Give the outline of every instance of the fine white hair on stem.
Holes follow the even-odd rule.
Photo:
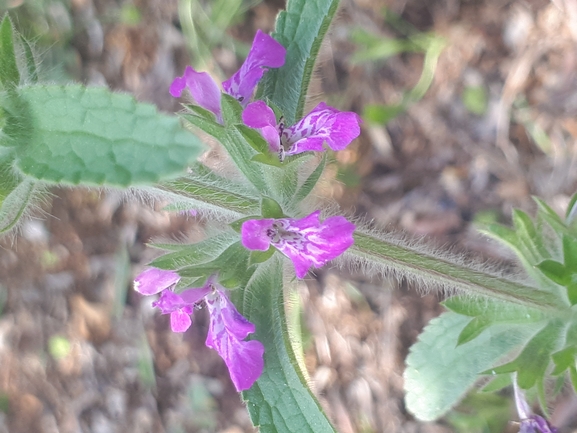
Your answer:
[[[444,247],[437,247],[423,237],[419,238],[412,238],[405,233],[387,233],[371,225],[359,218],[348,218],[356,224],[357,228],[356,233],[368,236],[379,242],[404,249],[408,254],[415,254],[433,259],[452,267],[456,274],[455,278],[444,276],[440,277],[434,269],[426,269],[425,265],[412,267],[394,260],[388,260],[377,255],[373,257],[355,252],[354,247],[333,262],[339,267],[346,269],[353,273],[360,273],[367,277],[391,277],[401,282],[405,280],[411,283],[422,293],[427,293],[434,290],[446,296],[456,294],[464,294],[472,298],[485,296],[472,290],[467,290],[467,284],[461,281],[459,274],[477,273],[485,276],[490,279],[498,279],[511,284],[521,284],[527,286],[534,286],[520,269],[515,272],[504,273],[503,268],[494,263],[487,261],[483,261],[468,254],[456,252],[452,249]]]

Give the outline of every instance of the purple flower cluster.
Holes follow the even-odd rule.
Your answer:
[[[294,155],[308,151],[322,151],[324,142],[334,151],[343,150],[360,134],[360,117],[354,112],[342,112],[321,102],[306,116],[294,125],[286,127],[282,121],[278,122],[272,109],[263,101],[249,102],[256,86],[268,68],[278,68],[285,64],[286,49],[271,37],[258,30],[247,58],[239,70],[229,79],[222,83],[224,92],[236,98],[245,108],[242,115],[243,122],[249,127],[259,129],[262,135],[268,143],[271,151],[279,154],[282,161],[285,156]],[[175,79],[170,88],[171,95],[179,98],[186,87],[197,104],[215,114],[218,121],[222,123],[221,100],[221,92],[218,85],[207,72],[196,72],[192,67],[188,66],[185,70],[184,75]]]
[[[229,79],[222,83],[224,91],[238,100],[243,106],[247,105],[256,86],[268,68],[278,68],[285,64],[286,49],[279,43],[271,37],[258,30],[247,58],[239,70]],[[187,66],[182,77],[177,77],[170,86],[170,94],[174,97],[180,97],[186,87],[198,105],[214,113],[218,120],[222,122],[221,105],[221,92],[218,85],[208,73],[195,71],[192,67]]]
[[[171,329],[175,332],[185,332],[192,324],[191,316],[195,308],[203,301],[209,313],[210,323],[205,345],[217,351],[228,367],[232,381],[238,391],[242,391],[251,387],[261,374],[264,366],[264,346],[257,340],[243,340],[250,334],[255,332],[255,326],[243,317],[237,310],[226,294],[226,290],[216,282],[216,278],[212,277],[201,288],[189,288],[177,294],[172,290],[180,278],[177,273],[154,268],[150,268],[139,275],[135,280],[134,286],[136,291],[144,295],[155,295],[160,293],[160,298],[151,305],[159,308],[162,314],[170,314]]]
[[[271,151],[278,154],[282,162],[286,155],[294,155],[307,151],[322,151],[325,142],[333,151],[342,150],[360,134],[360,118],[353,112],[341,112],[322,102],[296,124],[287,127],[263,101],[249,102],[256,86],[268,68],[279,68],[285,63],[286,50],[281,44],[259,30],[256,35],[251,49],[241,69],[222,84],[224,92],[236,98],[244,108],[242,119],[247,126],[258,129],[269,145]],[[202,287],[192,288],[177,293],[173,290],[181,277],[175,272],[150,268],[135,278],[135,290],[144,295],[161,295],[153,304],[164,314],[170,314],[171,329],[175,332],[185,332],[192,324],[192,314],[197,306],[205,304],[210,316],[210,324],[206,341],[207,346],[216,350],[228,366],[233,383],[238,391],[249,389],[262,373],[264,366],[264,346],[257,340],[244,340],[248,335],[255,332],[255,326],[240,314],[215,276],[210,277]],[[293,261],[297,278],[303,278],[311,268],[318,268],[345,252],[354,242],[353,235],[356,226],[341,216],[332,216],[320,222],[320,211],[316,211],[303,218],[267,218],[244,221],[241,228],[241,242],[248,250],[266,251],[272,246]],[[221,90],[207,72],[197,72],[189,65],[182,76],[175,79],[170,88],[171,95],[178,98],[186,88],[197,104],[214,114],[218,122],[222,123]]]

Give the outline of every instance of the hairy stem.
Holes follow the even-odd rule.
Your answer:
[[[355,244],[347,251],[347,255],[355,260],[382,267],[386,270],[409,279],[421,281],[432,286],[457,290],[475,296],[484,296],[532,307],[540,310],[555,311],[557,315],[563,312],[570,313],[569,306],[552,293],[533,288],[507,279],[469,268],[460,264],[453,263],[447,260],[416,251],[408,246],[400,245],[401,241],[389,242],[364,233],[355,233]]]

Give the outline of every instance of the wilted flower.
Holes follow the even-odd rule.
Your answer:
[[[289,218],[250,220],[243,222],[241,229],[242,243],[247,249],[265,251],[272,245],[281,252],[292,260],[298,278],[303,278],[311,267],[322,267],[326,262],[335,258],[340,255],[354,243],[353,234],[356,226],[341,216],[335,216],[327,218],[321,223],[319,219],[320,211],[316,211],[301,219]]]
[[[247,106],[242,115],[243,121],[247,126],[260,129],[262,135],[269,144],[271,151],[278,152],[282,160],[285,155],[292,155],[308,151],[322,151],[324,142],[334,151],[342,150],[360,135],[360,117],[354,112],[342,112],[321,102],[306,116],[294,125],[286,128],[282,122],[277,124],[276,117],[272,109],[262,101],[255,101]]]
[[[268,68],[279,68],[285,63],[286,50],[281,44],[268,35],[258,30],[248,55],[240,69],[229,79],[222,83],[225,92],[240,101],[244,107],[248,103],[257,84]],[[170,87],[170,94],[175,97],[180,97],[184,89],[187,88],[197,104],[215,114],[218,120],[221,121],[221,92],[218,85],[208,73],[195,71],[192,67],[187,66],[183,76],[175,78]]]
[[[516,379],[513,382],[516,407],[520,420],[520,428],[519,433],[557,433],[558,429],[550,425],[547,420],[540,416],[533,413],[530,408],[529,404],[527,402],[523,393],[517,384]]]
[[[196,307],[203,299],[208,309],[210,323],[205,345],[217,351],[228,367],[232,381],[238,391],[249,389],[262,373],[264,365],[264,346],[257,340],[243,341],[248,335],[255,332],[255,326],[242,316],[228,297],[224,288],[217,283],[214,277],[209,278],[203,287],[187,289],[177,294],[171,290],[179,280],[178,273],[151,268],[139,275],[135,280],[135,289],[145,295],[160,293],[160,298],[152,304],[161,310],[162,314],[170,314],[171,328],[174,332],[185,332],[192,324],[191,315]]]

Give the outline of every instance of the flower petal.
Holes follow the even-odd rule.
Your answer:
[[[268,35],[259,30],[256,34],[250,51],[245,61],[239,70],[229,79],[222,83],[225,92],[239,100],[246,106],[258,82],[266,71],[266,67],[276,68],[280,67],[285,63],[286,50],[281,44]]]
[[[251,250],[267,251],[270,245],[271,240],[267,234],[267,231],[272,228],[272,224],[274,223],[275,219],[262,219],[260,220],[249,220],[244,222],[241,227],[241,240],[244,247]]]
[[[322,223],[318,220],[319,210],[300,220],[285,219],[289,224],[284,228],[289,232],[301,234],[301,238],[285,236],[278,244],[272,244],[292,260],[298,278],[303,278],[310,267],[320,268],[329,261],[339,256],[354,243],[353,234],[356,226],[341,216],[335,216],[328,218]],[[312,225],[316,219],[316,226]]]
[[[182,77],[175,78],[170,88],[170,92],[173,97],[180,97],[186,87],[197,104],[215,114],[220,121],[221,115],[221,108],[220,106],[221,92],[218,86],[211,76],[205,72],[198,72],[188,65]]]
[[[184,303],[189,305],[193,305],[199,302],[208,294],[213,290],[211,286],[212,280],[209,279],[203,287],[197,288],[193,288],[187,289],[180,293],[180,296]]]
[[[272,152],[278,152],[280,149],[280,138],[276,123],[276,117],[273,110],[264,103],[266,102],[258,100],[247,105],[242,114],[242,121],[248,126],[252,128],[259,128],[262,135],[268,143]]]
[[[519,433],[557,433],[558,429],[550,425],[549,422],[542,417],[538,415],[533,415],[526,419],[522,419],[520,428]]]
[[[286,155],[292,155],[308,151],[322,151],[324,141],[333,150],[337,151],[345,148],[356,138],[360,135],[360,118],[356,113],[350,112],[342,112],[321,102],[306,116],[296,124],[286,129],[283,133],[283,136],[290,147]]]
[[[230,373],[231,379],[235,387],[238,392],[251,388],[254,383],[262,374],[264,367],[264,346],[260,341],[254,340],[246,341],[230,340],[232,344],[228,352],[232,355],[229,362],[221,355],[225,361]]]
[[[191,326],[192,322],[191,315],[193,311],[191,307],[186,307],[177,309],[170,314],[170,318],[171,328],[173,332],[185,332]]]
[[[248,126],[252,128],[262,128],[268,126],[272,126],[276,128],[276,117],[273,110],[262,100],[258,100],[247,105],[242,114],[242,121]]]
[[[162,292],[159,299],[151,304],[154,307],[158,307],[161,311],[162,314],[170,314],[180,308],[182,308],[187,305],[182,297],[172,291],[167,289]]]
[[[242,340],[250,334],[255,332],[255,325],[248,321],[245,317],[240,314],[234,305],[229,299],[225,292],[218,290],[217,292],[220,297],[220,310],[224,324],[227,330],[238,339]]]
[[[354,243],[353,234],[356,226],[341,216],[332,216],[321,223],[319,219],[320,211],[316,211],[301,219],[288,218],[274,219],[252,220],[244,222],[241,228],[242,243],[247,248],[253,250],[266,250],[270,244],[292,260],[295,267],[295,273],[298,278],[303,278],[311,267],[322,267],[326,262],[339,256]]]
[[[134,282],[134,289],[138,292],[144,295],[154,295],[176,284],[180,279],[179,275],[176,272],[154,268],[149,268],[137,276]]]
[[[247,320],[239,313],[223,291],[218,290],[213,295],[209,295],[206,300],[210,316],[210,324],[205,346],[215,349],[226,363],[233,383],[238,392],[249,389],[262,373],[264,366],[264,346],[257,340],[242,341],[248,334],[254,332],[254,325]]]

